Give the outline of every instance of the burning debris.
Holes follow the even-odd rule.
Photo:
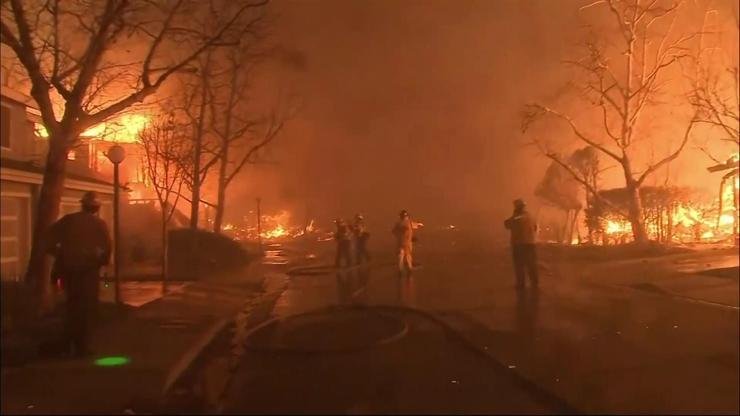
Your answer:
[[[678,188],[645,188],[642,195],[645,209],[645,221],[649,236],[653,240],[663,242],[719,242],[730,238],[735,232],[737,213],[737,204],[738,182],[736,178],[733,186],[725,186],[721,195],[707,204],[694,200],[692,193],[684,189]],[[603,206],[597,206],[596,211],[601,211],[600,221],[603,232],[601,244],[632,242],[632,224],[622,216]],[[622,190],[610,190],[603,193],[613,203],[619,199],[615,194]]]
[[[319,232],[314,220],[310,220],[305,226],[299,226],[294,224],[291,219],[291,215],[287,210],[283,210],[275,215],[261,215],[261,223],[259,227],[253,219],[251,223],[249,217],[244,217],[244,222],[242,226],[231,223],[224,224],[223,231],[231,235],[235,240],[250,241],[255,241],[261,238],[265,240],[280,240],[297,238],[302,236]]]

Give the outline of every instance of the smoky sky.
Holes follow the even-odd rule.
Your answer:
[[[251,167],[233,191],[228,216],[238,218],[258,195],[262,197],[267,210],[287,208],[301,218],[308,208],[309,215],[323,220],[362,212],[380,222],[393,221],[399,209],[406,208],[415,216],[433,224],[477,224],[494,227],[510,212],[512,198],[523,197],[533,200],[532,194],[548,163],[532,149],[525,147],[520,129],[522,105],[554,94],[565,81],[559,61],[574,49],[582,21],[577,18],[578,0],[282,0],[273,4],[272,39],[285,51],[280,59],[262,69],[268,90],[289,89],[302,97],[302,107],[268,155],[277,163]]]

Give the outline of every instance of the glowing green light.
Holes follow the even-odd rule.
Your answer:
[[[119,366],[128,364],[131,360],[127,357],[121,356],[112,356],[106,357],[99,358],[95,360],[95,365],[100,366],[106,367]]]

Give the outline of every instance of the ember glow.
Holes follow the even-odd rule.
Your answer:
[[[287,236],[289,235],[288,231],[284,228],[282,224],[277,224],[273,229],[266,231],[261,234],[263,238],[270,239],[275,239]]]

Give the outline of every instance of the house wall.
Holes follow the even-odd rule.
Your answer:
[[[10,138],[10,147],[0,147],[0,157],[22,160],[26,160],[30,155],[34,153],[33,130],[33,124],[26,115],[26,107],[15,101],[0,95],[0,106],[6,108],[10,117],[8,120],[2,119],[0,123],[5,124],[9,124]]]
[[[3,181],[0,186],[0,278],[4,281],[9,280],[16,281],[21,280],[30,251],[32,196],[32,187],[26,184],[15,183]]]
[[[39,173],[0,166],[0,281],[19,281],[23,278],[30,253],[33,222],[37,212],[38,197],[43,176]],[[0,149],[2,158],[23,161],[40,161],[39,156],[45,154],[46,139],[39,139],[34,133],[35,116],[31,114],[25,104],[0,94],[0,105],[6,108],[8,117],[3,117],[0,123],[10,125],[10,147]],[[86,191],[95,190],[99,193],[102,204],[100,214],[111,229],[112,219],[112,186],[76,179],[66,179],[60,207],[60,216],[80,210],[80,200]],[[83,157],[82,163],[86,163]]]
[[[38,200],[38,193],[40,185],[1,180],[0,185],[0,232],[2,248],[0,252],[0,279],[4,281],[15,281],[22,280],[30,253],[31,247],[32,226]],[[63,216],[80,210],[80,200],[85,191],[67,188],[63,192],[60,208],[59,219]],[[104,193],[99,195],[102,203],[99,215],[108,225],[112,233],[112,213],[113,209],[112,196]]]

